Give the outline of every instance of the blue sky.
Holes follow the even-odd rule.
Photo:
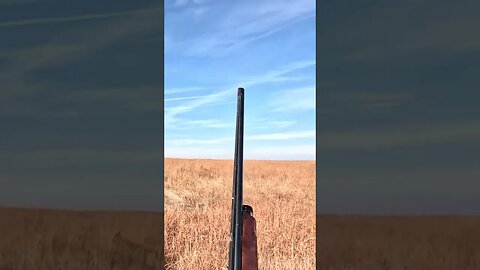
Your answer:
[[[233,159],[236,103],[236,87],[245,86],[245,159],[315,159],[315,4],[313,0],[303,1],[189,1],[182,0],[165,2],[165,157]]]
[[[480,40],[478,33],[480,22],[478,1],[462,1],[462,5],[453,5],[447,0],[403,1],[387,0],[345,1],[323,0],[318,7],[318,58],[322,60],[317,65],[321,105],[318,109],[318,155],[315,160],[319,166],[317,184],[317,213],[384,214],[480,214],[480,173],[478,169],[480,162],[480,110],[479,106]]]
[[[49,208],[150,210],[159,211],[163,209],[163,182],[159,177],[162,173],[162,127],[160,121],[163,116],[161,100],[163,57],[161,47],[163,42],[162,13],[162,3],[155,0],[117,0],[113,6],[109,1],[88,0],[80,1],[40,0],[0,1],[0,165],[0,205]]]

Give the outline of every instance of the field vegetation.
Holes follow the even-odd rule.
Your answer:
[[[0,212],[0,270],[108,270],[122,270],[141,269],[150,270],[163,269],[163,215],[159,213],[125,212],[93,212],[58,210],[21,209],[1,207]]]
[[[27,209],[0,207],[0,270],[78,270],[165,269],[226,269],[228,252],[231,206],[232,160],[205,160],[165,159],[165,225],[161,213],[113,211],[80,211]],[[480,270],[480,216],[343,216],[327,215],[315,216],[315,163],[311,161],[245,161],[244,203],[252,205],[257,222],[259,269],[385,270]],[[318,248],[316,269],[315,246]],[[162,240],[165,233],[165,248]]]
[[[317,216],[318,269],[325,270],[475,270],[480,269],[480,217],[475,216],[336,216]]]
[[[228,262],[233,168],[233,160],[207,160],[165,159],[165,243],[166,269],[197,269],[201,270],[226,269]],[[245,161],[244,170],[244,203],[253,206],[257,225],[259,268],[276,270],[291,269],[315,269],[315,161]]]

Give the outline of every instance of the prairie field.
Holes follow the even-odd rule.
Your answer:
[[[480,216],[474,216],[337,216],[317,216],[318,269],[325,270],[472,270],[480,270]]]
[[[82,211],[25,209],[0,207],[0,270],[83,270],[87,269],[98,270],[163,269],[163,215],[159,213],[113,211],[109,212],[90,212]]]
[[[233,160],[209,160],[165,159],[165,247],[166,269],[196,269],[200,270],[225,269],[228,264],[233,166]],[[315,269],[315,161],[244,161],[244,203],[253,207],[257,225],[257,233],[259,268],[276,270],[289,269]]]

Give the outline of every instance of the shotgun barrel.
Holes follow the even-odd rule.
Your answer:
[[[236,128],[235,144],[234,165],[232,196],[231,234],[229,254],[229,270],[257,270],[257,250],[255,224],[255,220],[253,216],[253,208],[247,205],[243,205],[243,148],[244,126],[244,88],[238,88],[237,97],[237,105]],[[245,249],[242,253],[242,245]],[[242,261],[245,264],[242,266]]]

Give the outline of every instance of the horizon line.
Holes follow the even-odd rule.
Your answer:
[[[164,157],[164,159],[180,159],[199,160],[229,160],[233,161],[235,159],[231,158],[213,158],[187,157]],[[244,158],[244,161],[316,161],[316,159],[249,159],[251,158],[247,159]]]

